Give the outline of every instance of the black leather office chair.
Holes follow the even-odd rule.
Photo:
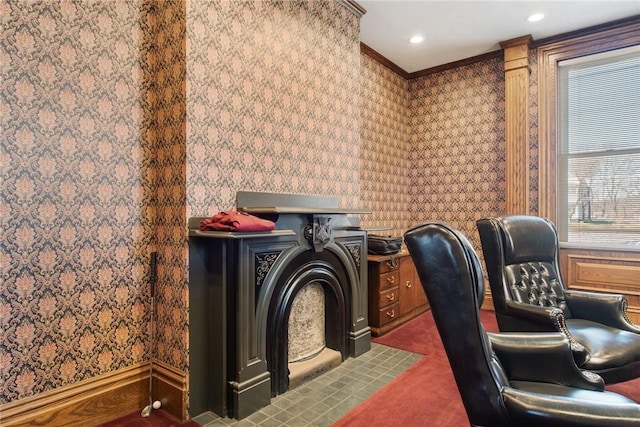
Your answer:
[[[583,369],[592,371],[603,377],[606,383],[615,383],[640,377],[640,326],[633,324],[626,313],[627,301],[622,295],[566,290],[560,273],[558,257],[558,237],[554,225],[544,218],[522,215],[510,215],[501,217],[480,219],[477,224],[480,236],[498,324],[501,331],[520,331],[524,332],[557,331],[565,333],[572,343],[576,362]]]
[[[640,405],[621,395],[604,391],[604,382],[598,375],[580,370],[574,362],[567,338],[561,333],[486,333],[479,318],[479,311],[484,295],[484,281],[479,259],[466,238],[453,228],[439,223],[427,223],[408,230],[403,236],[430,304],[434,319],[445,349],[471,425],[482,426],[640,426]]]

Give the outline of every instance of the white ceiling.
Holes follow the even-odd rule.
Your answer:
[[[499,42],[531,34],[534,41],[640,14],[640,0],[571,0],[567,1],[483,0],[472,1],[452,0],[355,0],[367,11],[361,19],[361,41],[405,71],[411,73],[490,52],[500,50]],[[529,23],[526,17],[536,12],[544,13],[545,17],[541,22]],[[418,45],[412,45],[407,40],[414,34],[421,34],[426,40]]]

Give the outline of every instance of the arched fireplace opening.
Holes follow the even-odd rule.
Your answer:
[[[190,218],[189,246],[189,410],[199,413],[209,410],[219,415],[241,419],[268,405],[272,396],[286,392],[292,385],[294,376],[288,373],[304,363],[290,363],[288,351],[289,329],[304,329],[291,313],[297,297],[307,294],[304,288],[312,287],[324,307],[324,349],[331,354],[317,369],[313,351],[301,351],[305,365],[309,360],[312,370],[301,369],[303,378],[351,357],[357,357],[369,350],[371,345],[367,299],[366,231],[360,228],[358,215],[370,212],[364,210],[339,208],[335,197],[239,192],[237,196],[237,210],[276,222],[273,231],[237,232],[199,230],[200,218]]]
[[[313,284],[322,286],[324,293],[324,338],[326,347],[340,353],[340,362],[349,357],[348,348],[348,335],[350,314],[350,306],[347,302],[351,299],[347,272],[337,256],[329,251],[319,253],[307,252],[300,254],[284,271],[275,285],[269,307],[266,342],[267,350],[267,363],[272,382],[272,396],[284,393],[289,389],[289,362],[288,358],[289,338],[288,330],[290,321],[291,311],[295,298],[304,288]],[[319,366],[317,372],[321,372],[323,368]]]

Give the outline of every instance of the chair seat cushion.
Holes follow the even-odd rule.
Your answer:
[[[524,381],[510,381],[510,386],[519,390],[544,395],[575,399],[582,401],[587,401],[603,402],[615,404],[626,403],[637,403],[626,397],[619,394],[606,391],[597,391],[574,388],[556,384]]]
[[[629,426],[640,427],[640,405],[625,397],[606,391],[601,392],[578,389],[547,383],[512,381],[510,387],[506,387],[503,392],[503,401],[515,426],[519,427],[560,426],[564,427],[605,426],[618,427]]]
[[[640,335],[587,320],[579,319],[567,319],[566,322],[567,327],[576,340],[582,344],[589,352],[591,356],[589,360],[581,368],[595,371],[604,370],[615,367],[620,367],[635,364],[640,364]]]

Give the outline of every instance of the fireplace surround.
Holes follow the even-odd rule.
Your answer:
[[[272,397],[289,390],[288,347],[288,325],[294,300],[309,285],[322,287],[324,298],[326,348],[340,354],[340,360],[361,355],[370,349],[370,332],[367,315],[367,264],[366,231],[359,228],[359,215],[370,213],[364,210],[339,208],[337,199],[332,197],[246,192],[238,192],[236,199],[237,209],[275,222],[275,230],[268,232],[223,232],[198,230],[201,218],[190,218],[189,226],[189,412],[194,416],[209,410],[221,416],[241,419],[269,404]]]

